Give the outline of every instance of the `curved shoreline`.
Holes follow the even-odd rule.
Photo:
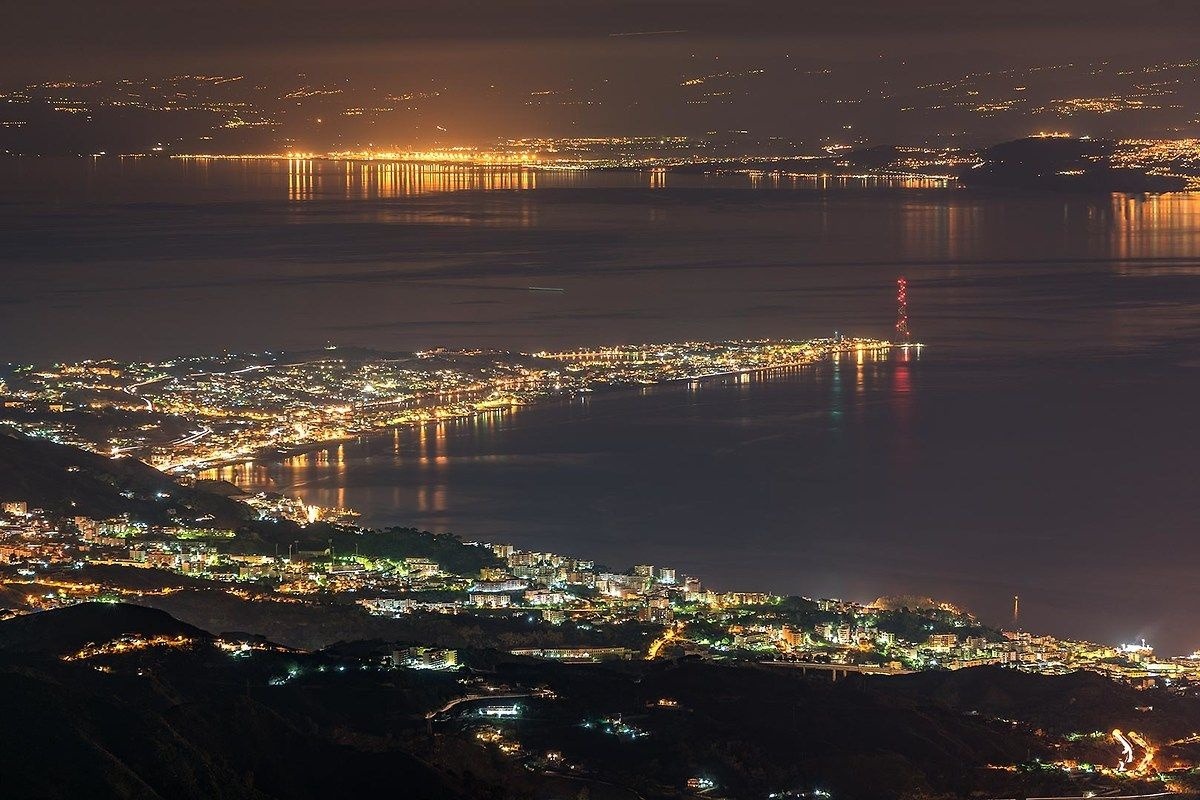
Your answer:
[[[798,370],[818,365],[832,355],[858,352],[857,347],[828,352],[818,358],[769,366],[707,373],[691,376],[683,376],[647,383],[610,384],[591,389],[582,389],[555,395],[549,395],[527,403],[518,403],[516,407],[534,409],[538,407],[591,394],[608,395],[695,383],[704,383],[746,375],[768,375],[789,370]],[[365,430],[343,437],[281,448],[264,448],[243,458],[212,463],[194,473],[194,477],[203,479],[205,472],[225,469],[248,464],[264,467],[281,464],[292,458],[392,431],[403,429],[413,430],[427,425],[476,418],[491,409],[477,409],[472,412],[443,417],[436,421],[424,421],[389,425]],[[924,344],[898,345],[884,342],[883,346],[864,348],[864,352],[889,353],[893,350],[923,349]],[[446,395],[425,395],[399,402],[412,403],[427,402]]]

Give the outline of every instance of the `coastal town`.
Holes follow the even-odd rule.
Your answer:
[[[524,621],[535,630],[512,654],[573,663],[689,657],[726,661],[747,661],[828,673],[834,680],[849,673],[896,674],[922,670],[953,670],[990,664],[1054,676],[1085,669],[1137,687],[1192,692],[1200,685],[1200,654],[1162,657],[1148,644],[1100,644],[986,625],[965,610],[926,598],[882,598],[870,603],[715,589],[668,566],[643,564],[616,571],[577,556],[521,550],[505,543],[464,543],[455,538],[399,529],[372,532],[341,523],[317,523],[341,529],[351,550],[329,546],[254,551],[240,532],[184,525],[150,525],[128,519],[60,518],[12,499],[0,515],[0,581],[8,598],[6,617],[88,601],[139,602],[156,595],[190,591],[219,592],[258,604],[345,605],[369,615],[391,618],[426,615]],[[328,514],[293,501],[259,495],[244,498],[266,522],[288,520],[305,525]],[[589,644],[540,646],[538,632],[558,628],[589,632]],[[436,649],[420,658],[422,666],[456,667],[453,651]],[[432,542],[450,554],[445,565],[426,555],[402,555],[402,551],[429,551]]]
[[[677,381],[746,380],[754,373],[809,369],[824,362],[860,370],[876,356],[920,357],[907,329],[905,283],[901,278],[896,343],[851,337],[632,345],[529,354],[481,351],[388,354],[331,347],[314,353],[229,355],[148,363],[101,361],[9,368],[0,387],[0,464],[10,471],[0,507],[0,623],[108,606],[166,613],[202,628],[155,625],[75,643],[59,660],[107,675],[144,675],[164,658],[227,658],[250,665],[266,691],[284,691],[350,674],[438,687],[421,713],[430,736],[454,739],[535,776],[605,785],[616,764],[594,754],[588,740],[659,747],[662,731],[699,701],[670,682],[634,706],[569,693],[568,675],[599,669],[639,675],[693,668],[761,671],[811,685],[980,673],[1074,680],[1087,674],[1138,698],[1111,729],[1066,725],[1051,736],[1026,721],[993,714],[985,723],[1034,737],[1045,755],[988,763],[995,781],[1063,781],[1081,790],[1190,787],[1195,736],[1166,738],[1150,718],[1165,696],[1184,704],[1200,699],[1200,653],[1164,656],[1147,643],[1096,643],[1024,629],[1016,596],[1010,621],[983,620],[954,604],[922,596],[882,597],[869,601],[773,594],[752,586],[719,588],[666,562],[608,566],[584,554],[549,552],[403,527],[370,528],[352,508],[324,507],[295,496],[237,484],[225,466],[306,453],[318,458],[346,439],[397,428],[436,429],[450,420],[507,413],[516,406]],[[663,790],[684,797],[721,797],[734,773],[692,761],[663,776]],[[557,724],[585,737],[573,747],[548,746],[544,736]],[[516,664],[523,677],[497,678],[498,663]],[[821,788],[770,796],[828,797]]]
[[[674,0],[666,2],[55,2],[8,8],[0,97],[0,342],[0,797],[105,800],[991,800],[1200,800],[1200,602],[1194,569],[1200,293],[1200,3],[1097,0],[807,3]]]
[[[857,358],[910,344],[838,335],[810,340],[750,340],[643,344],[528,354],[486,350],[389,353],[332,346],[306,353],[273,352],[179,358],[160,362],[88,361],[47,365],[17,365],[0,372],[0,424],[27,434],[113,456],[131,456],[174,474],[193,475],[205,468],[298,451],[376,431],[477,416],[555,398],[564,398],[606,389],[636,387],[732,374],[800,367],[842,355]]]
[[[6,497],[0,517],[0,582],[8,591],[8,615],[96,600],[131,600],[187,590],[216,591],[260,604],[341,604],[373,617],[399,619],[416,615],[534,621],[541,630],[574,630],[575,636],[524,637],[512,653],[567,662],[694,657],[750,661],[842,676],[850,673],[889,674],[995,665],[1048,675],[1087,669],[1140,688],[1167,687],[1187,692],[1200,682],[1200,653],[1162,657],[1146,642],[1103,645],[1023,630],[1015,597],[1011,625],[986,624],[951,604],[921,597],[883,598],[867,603],[716,589],[667,565],[638,564],[615,569],[578,555],[526,551],[503,542],[465,542],[453,536],[398,528],[376,531],[359,526],[353,509],[320,507],[279,493],[246,490],[224,480],[214,466],[304,450],[390,427],[423,426],[593,391],[805,367],[830,359],[857,361],[894,349],[919,351],[898,322],[900,344],[840,335],[810,340],[762,340],[631,345],[528,354],[493,351],[438,351],[398,354],[332,347],[309,354],[270,353],[183,358],[153,363],[99,361],[9,368],[0,385],[0,423],[15,437],[77,448],[115,466],[143,461],[162,471],[163,485],[128,484],[116,500],[134,510],[112,515],[75,513],[74,505],[44,510],[26,497]],[[179,506],[179,491],[225,503]],[[458,660],[447,654],[431,662],[453,666]],[[95,470],[72,462],[66,473]]]

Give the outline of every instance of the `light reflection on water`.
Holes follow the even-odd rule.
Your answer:
[[[933,593],[1003,621],[1016,593],[1029,627],[1111,641],[1146,639],[1178,653],[1200,646],[1188,621],[1200,614],[1194,583],[1196,499],[1194,480],[1200,400],[1200,195],[1148,197],[985,194],[956,190],[853,187],[770,176],[439,170],[316,162],[299,170],[294,202],[289,163],[0,162],[0,229],[4,230],[6,292],[0,330],[10,360],[45,360],[357,344],[395,350],[489,346],[535,351],[599,344],[755,337],[800,338],[843,332],[886,338],[893,326],[895,277],[908,277],[913,331],[929,347],[918,360],[879,363],[850,356],[806,373],[606,395],[381,435],[250,474],[324,505],[358,506],[374,522],[394,521],[628,564],[661,563],[701,575],[717,585],[867,598],[890,592]]]
[[[339,195],[345,199],[387,199],[448,192],[469,191],[530,190],[537,188],[540,172],[529,168],[517,167],[467,167],[455,165],[385,162],[335,162],[307,159],[290,159],[285,162],[267,162],[273,170],[286,162],[289,200],[309,200]],[[551,185],[571,185],[569,180],[550,181]]]
[[[479,165],[378,160],[342,160],[304,157],[278,158],[181,157],[177,158],[109,157],[78,159],[8,159],[0,162],[0,176],[6,180],[5,192],[35,198],[44,192],[72,195],[83,202],[136,196],[140,199],[211,197],[215,199],[249,198],[283,200],[379,200],[458,192],[517,191],[587,188],[612,189],[728,189],[841,191],[846,190],[936,190],[948,188],[946,179],[900,176],[835,176],[778,171],[700,170],[671,171],[663,168],[590,170],[543,168],[526,165]]]

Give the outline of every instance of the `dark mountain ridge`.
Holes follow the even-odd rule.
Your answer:
[[[208,641],[212,635],[156,609],[124,603],[82,603],[36,614],[18,616],[0,623],[0,651],[10,655],[15,654],[59,657],[78,650],[86,644],[107,642],[126,635],[161,636],[180,636]]]
[[[128,514],[135,520],[151,523],[189,522],[206,517],[206,526],[235,529],[253,521],[253,509],[228,497],[186,486],[147,464],[130,457],[111,458],[47,440],[28,436],[0,427],[0,500],[24,500],[29,506],[64,516],[79,516],[102,519]]]
[[[997,144],[980,152],[983,162],[961,172],[960,179],[965,186],[1062,192],[1113,192],[1137,194],[1179,191],[1187,188],[1187,180],[1180,176],[1156,174],[1139,167],[1121,165],[1114,160],[1116,143],[1112,141],[1060,136],[1037,136]]]
[[[551,699],[525,696],[526,718],[508,728],[527,754],[555,751],[580,768],[574,782],[505,757],[474,739],[480,722],[467,706],[427,722],[425,712],[475,691],[470,674],[399,670],[381,664],[386,642],[346,643],[315,653],[261,649],[237,658],[213,645],[213,637],[162,612],[126,605],[89,604],[0,622],[0,769],[11,797],[328,799],[397,791],[412,798],[574,798],[586,786],[594,797],[629,797],[680,798],[688,775],[715,776],[725,798],[761,798],[770,791],[823,789],[842,799],[1073,795],[1110,784],[1132,794],[1162,785],[1136,776],[1103,784],[1035,766],[1063,757],[1062,742],[1038,715],[1066,730],[1103,731],[1130,718],[1160,743],[1191,729],[1196,701],[1162,692],[1139,692],[1095,675],[1037,676],[996,668],[831,681],[785,668],[686,660],[571,666],[489,653],[464,653],[468,664],[488,665],[483,681],[512,691],[545,686]],[[131,633],[187,636],[197,641],[192,647],[151,647],[67,662],[54,657],[79,645]],[[645,732],[636,742],[606,735],[579,723],[614,716]],[[1078,747],[1094,763],[1116,762],[1116,746],[1102,738]],[[1033,764],[1022,770],[992,769],[989,764]],[[674,698],[675,708],[656,709],[663,697]],[[1154,705],[1153,713],[1139,712],[1131,704]]]

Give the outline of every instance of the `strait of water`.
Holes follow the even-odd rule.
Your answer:
[[[1,338],[7,361],[108,357],[152,358],[182,353],[355,344],[391,349],[478,346],[533,350],[585,344],[845,333],[887,337],[894,320],[894,280],[909,279],[912,328],[927,349],[877,360],[850,356],[787,373],[606,393],[416,430],[393,431],[233,476],[244,483],[299,494],[314,503],[357,507],[372,524],[408,524],[596,558],[618,569],[637,562],[672,566],[718,587],[860,598],[903,592],[952,599],[1003,625],[1018,593],[1026,629],[1115,641],[1144,637],[1169,653],[1200,648],[1196,461],[1200,399],[1200,197],[991,195],[948,189],[646,173],[564,174],[308,162],[10,161],[0,162]]]

